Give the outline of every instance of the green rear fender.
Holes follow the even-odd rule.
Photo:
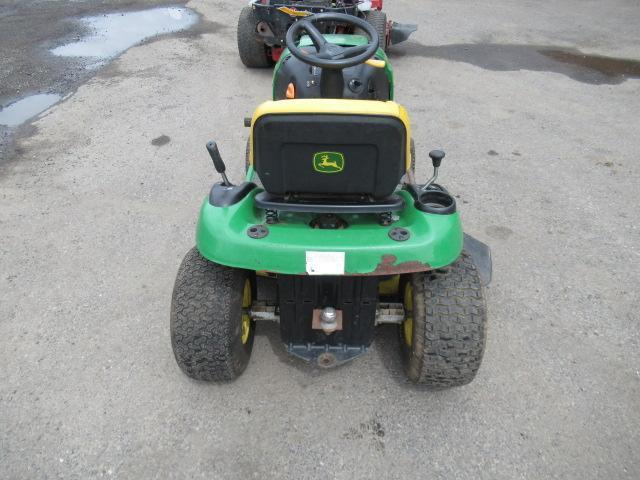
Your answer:
[[[269,235],[260,239],[254,239],[248,236],[247,231],[251,226],[265,223],[264,212],[254,207],[254,197],[260,190],[256,189],[237,204],[227,207],[213,207],[206,198],[202,205],[198,222],[196,244],[201,254],[212,262],[238,268],[284,274],[307,274],[307,252],[344,252],[344,275],[386,275],[429,270],[452,264],[462,252],[463,234],[458,213],[447,215],[426,214],[413,208],[412,198],[406,191],[399,192],[403,197],[407,206],[399,215],[400,219],[390,227],[379,226],[374,215],[343,215],[348,224],[348,228],[336,230],[313,229],[309,225],[313,217],[306,214],[280,213],[280,224],[268,225]],[[403,242],[394,241],[389,235],[390,228],[403,227],[409,230],[411,237]]]

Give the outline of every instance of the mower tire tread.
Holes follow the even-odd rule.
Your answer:
[[[379,10],[369,10],[365,15],[367,22],[371,24],[377,31],[380,39],[380,46],[385,52],[387,49],[387,14]]]
[[[415,175],[416,157],[416,150],[415,143],[413,138],[411,138],[410,147],[410,151],[411,159],[410,168],[414,175]]]
[[[265,45],[256,40],[256,28],[257,22],[255,14],[251,6],[245,6],[241,11],[238,22],[237,33],[237,41],[240,59],[245,66],[251,68],[265,68],[271,66],[271,59],[268,57]]]
[[[253,341],[253,328],[248,342],[243,345],[241,339],[242,292],[248,275],[246,271],[215,264],[202,257],[195,246],[186,255],[179,269],[174,287],[171,306],[170,327],[173,351],[178,364],[185,374],[194,379],[206,381],[228,381],[237,378],[244,370],[249,362]]]
[[[250,142],[250,138],[248,138],[246,142],[245,153],[245,172],[249,169],[250,165],[250,147],[251,149]]]
[[[248,138],[246,143],[245,156],[245,172],[247,172],[250,166],[250,138]],[[258,186],[259,188],[263,188],[263,185],[256,172],[254,172],[254,174],[252,182]]]
[[[486,306],[483,289],[477,269],[470,255],[464,251],[457,261],[445,268],[412,275],[414,312],[413,313],[413,344],[411,348],[406,347],[405,364],[408,377],[414,382],[438,389],[466,385],[474,379],[482,361],[486,337]]]

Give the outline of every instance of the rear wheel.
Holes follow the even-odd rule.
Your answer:
[[[415,145],[413,138],[412,137],[410,145],[410,166],[408,171],[402,180],[402,183],[408,184],[415,180],[415,164],[416,160]]]
[[[185,374],[197,380],[214,381],[226,381],[235,379],[244,371],[249,361],[254,340],[255,324],[250,318],[248,310],[251,305],[255,290],[252,272],[219,265],[209,261],[201,256],[197,249],[193,248],[185,257],[179,269],[174,288],[171,307],[170,326],[173,351],[178,364]]]
[[[410,168],[413,174],[415,175],[415,171],[416,157],[415,143],[413,138],[411,138],[410,147],[410,151],[411,159]]]
[[[387,16],[384,12],[377,10],[371,10],[365,13],[365,19],[377,30],[380,40],[380,46],[383,50],[387,50],[388,43],[387,34]]]
[[[245,172],[249,170],[250,164],[250,138],[248,138],[246,143],[245,154]]]
[[[405,309],[405,320],[400,327],[400,340],[402,357],[407,375],[412,382],[435,388],[444,388],[465,385],[474,379],[482,361],[486,332],[486,309],[484,296],[477,270],[470,256],[464,251],[456,262],[443,269],[413,274],[405,277],[401,285],[401,294]]]
[[[271,63],[265,44],[256,39],[256,26],[258,21],[252,7],[247,5],[241,11],[238,23],[237,34],[237,39],[239,54],[240,58],[244,65],[250,68],[262,68],[269,67]]]
[[[250,166],[250,139],[251,138],[247,139],[245,154],[245,172],[247,172]],[[262,184],[256,172],[254,170],[254,175],[252,181],[255,184],[259,187],[262,188]]]

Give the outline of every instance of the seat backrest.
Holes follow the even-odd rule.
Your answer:
[[[256,171],[266,191],[277,195],[296,194],[304,196],[365,195],[381,199],[392,194],[407,169],[410,137],[410,128],[407,114],[401,106],[393,102],[323,99],[269,101],[258,108],[252,122],[252,160]]]

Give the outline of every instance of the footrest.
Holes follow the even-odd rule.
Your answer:
[[[334,213],[338,214],[377,213],[399,211],[404,209],[404,200],[399,196],[393,195],[385,199],[368,201],[356,202],[349,202],[339,201],[333,202],[325,200],[312,201],[298,198],[288,199],[265,192],[260,192],[255,197],[255,205],[260,208],[267,210],[313,213]]]

